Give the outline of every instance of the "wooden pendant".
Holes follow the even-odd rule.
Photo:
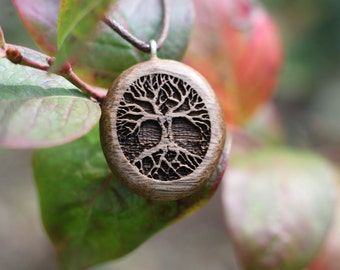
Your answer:
[[[225,140],[225,126],[222,112],[214,92],[204,78],[193,69],[181,63],[170,60],[162,60],[154,57],[149,61],[135,65],[120,75],[109,90],[107,96],[102,105],[102,115],[100,123],[101,142],[104,154],[113,173],[133,191],[149,199],[166,201],[177,200],[190,195],[199,189],[210,178],[216,167],[222,152]]]

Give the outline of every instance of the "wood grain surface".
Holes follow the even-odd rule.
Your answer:
[[[100,123],[100,135],[104,154],[111,169],[119,178],[123,182],[135,192],[149,199],[166,201],[175,200],[188,196],[198,190],[212,175],[222,151],[225,140],[225,126],[222,112],[215,94],[205,79],[193,69],[181,63],[170,60],[162,60],[155,57],[150,60],[131,67],[119,76],[110,89],[107,96],[102,105],[102,115]]]

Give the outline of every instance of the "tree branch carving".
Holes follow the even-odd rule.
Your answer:
[[[125,156],[141,173],[152,179],[166,181],[177,180],[193,172],[202,162],[209,147],[211,132],[211,124],[207,108],[199,94],[189,84],[178,78],[165,74],[152,74],[141,77],[132,84],[124,94],[118,108],[116,125],[119,143]]]

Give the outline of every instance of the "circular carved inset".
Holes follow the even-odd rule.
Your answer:
[[[152,200],[171,201],[184,198],[202,190],[205,185],[210,185],[215,173],[220,170],[218,166],[225,143],[226,133],[222,110],[212,88],[200,74],[188,66],[172,60],[165,60],[154,57],[149,61],[140,63],[123,72],[114,82],[101,106],[102,112],[100,123],[100,135],[103,152],[110,168],[114,176],[130,189],[140,195]]]
[[[167,74],[151,74],[140,77],[133,82],[123,95],[118,107],[116,125],[118,141],[125,156],[133,166],[137,167],[140,173],[152,179],[166,181],[177,180],[194,172],[204,158],[209,147],[211,132],[211,124],[207,108],[199,94],[186,82],[174,76]]]

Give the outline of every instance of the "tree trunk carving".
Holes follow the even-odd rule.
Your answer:
[[[211,134],[211,123],[207,109],[201,97],[191,86],[182,80],[173,76],[165,74],[152,74],[141,77],[133,83],[125,93],[119,105],[116,124],[119,143],[124,154],[131,164],[137,167],[140,172],[150,178],[164,181],[177,180],[191,173],[197,168],[204,158],[209,146]]]

